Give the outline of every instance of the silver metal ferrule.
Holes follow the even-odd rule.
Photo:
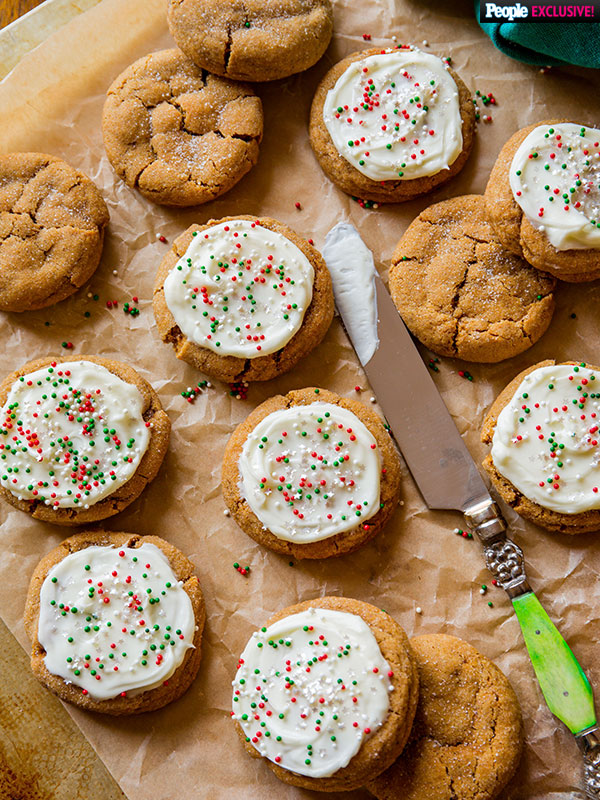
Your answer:
[[[585,784],[586,796],[592,800],[600,800],[600,726],[597,725],[576,735],[576,740],[584,756]]]
[[[467,524],[477,535],[483,544],[486,563],[487,567],[493,575],[497,582],[507,593],[511,599],[531,591],[526,577],[524,559],[522,550],[511,540],[506,537],[507,524],[497,504],[489,498],[466,509],[464,515]]]

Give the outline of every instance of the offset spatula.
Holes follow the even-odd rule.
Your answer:
[[[506,536],[507,525],[498,506],[493,500],[391,298],[374,268],[377,333],[369,338],[364,318],[357,320],[343,294],[349,284],[338,276],[360,257],[361,247],[370,255],[356,230],[342,222],[328,235],[324,254],[333,276],[336,302],[347,332],[388,422],[392,433],[429,508],[461,511],[468,525],[482,541],[487,567],[512,601],[536,675],[549,708],[573,733],[583,753],[587,797],[600,800],[600,728],[597,724],[591,686],[570,648],[544,610],[527,581],[522,550]]]

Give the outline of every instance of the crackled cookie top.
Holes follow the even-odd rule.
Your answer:
[[[323,110],[323,119],[333,142],[340,155],[366,177],[377,181],[414,179],[432,175],[448,168],[460,154],[463,144],[458,88],[442,59],[407,47],[381,52],[350,64],[327,95]]]
[[[550,126],[540,125],[528,134],[513,157],[509,179],[514,198],[531,224],[536,228],[544,232],[550,243],[558,250],[600,248],[600,130],[571,123],[558,123]]]
[[[240,457],[241,493],[260,522],[273,534],[283,540],[299,543],[315,542],[355,528],[367,522],[380,509],[380,489],[381,457],[374,436],[355,414],[344,408],[330,403],[316,402],[308,405],[299,405],[273,412],[258,423],[246,440]]]
[[[240,658],[237,674],[233,682],[233,716],[258,752],[285,769],[314,778],[328,777],[347,765],[366,739],[380,728],[388,715],[392,673],[369,626],[355,614],[320,608],[311,609],[288,616],[253,634]]]
[[[41,587],[38,638],[46,653],[44,661],[48,671],[81,688],[83,694],[97,700],[137,694],[159,686],[169,679],[181,664],[188,649],[193,646],[195,619],[191,602],[163,552],[153,544],[145,543],[138,547],[93,546],[69,554],[50,570]]]
[[[584,365],[575,366],[562,364],[537,368],[525,377],[511,400],[501,411],[494,431],[491,455],[497,471],[507,479],[524,495],[545,508],[565,514],[575,514],[600,508],[600,381],[595,372]]]
[[[88,508],[115,491],[134,475],[148,446],[150,438],[148,427],[142,416],[143,398],[136,387],[124,381],[99,364],[83,360],[49,365],[18,378],[12,386],[1,412],[0,427],[0,484],[19,499],[39,502],[53,508]]]
[[[215,225],[194,234],[187,251],[166,278],[164,285],[165,300],[178,326],[188,339],[223,356],[254,358],[272,353],[284,347],[301,327],[305,313],[312,299],[314,270],[310,262],[298,247],[282,234],[264,227],[259,222],[237,219]]]

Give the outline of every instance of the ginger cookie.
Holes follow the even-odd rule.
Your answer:
[[[231,0],[169,0],[168,19],[170,31],[178,46],[196,65],[213,73],[237,80],[252,81],[269,81],[281,78],[306,70],[319,60],[328,46],[333,30],[332,6],[330,0],[246,0],[242,3]]]
[[[297,558],[325,558],[353,552],[374,537],[390,518],[399,500],[401,474],[399,455],[378,414],[357,401],[346,399],[324,389],[306,388],[270,398],[259,406],[237,427],[226,446],[222,471],[222,490],[225,501],[238,525],[253,539],[272,550]]]
[[[468,643],[456,637],[443,634],[415,636],[410,641],[417,663],[420,685],[419,701],[411,736],[400,758],[385,772],[366,786],[380,800],[492,800],[497,797],[516,771],[522,751],[523,731],[520,707],[509,681],[497,667]]]
[[[114,360],[93,356],[44,357],[30,362],[8,376],[0,385],[0,493],[11,505],[39,520],[67,526],[86,524],[114,515],[129,505],[155,477],[166,453],[170,432],[170,421],[152,387],[130,366]]]
[[[240,658],[233,684],[232,718],[249,755],[263,759],[280,780],[302,788],[321,791],[340,791],[358,788],[391,765],[402,751],[409,736],[418,699],[418,679],[414,656],[404,631],[387,613],[369,604],[342,597],[324,597],[294,605],[277,613],[258,631],[253,634]]]
[[[335,65],[325,76],[317,89],[311,108],[310,137],[312,148],[324,172],[341,189],[348,194],[376,202],[400,202],[409,200],[433,190],[457,174],[464,165],[472,147],[475,121],[475,111],[469,89],[443,59],[409,46],[382,49],[375,48],[355,53]]]
[[[331,280],[325,263],[318,251],[284,224],[266,217],[239,216],[210,221],[204,225],[193,225],[177,238],[160,265],[155,284],[153,305],[157,326],[162,339],[174,347],[177,357],[191,364],[212,377],[226,382],[268,380],[288,370],[322,341],[333,318],[334,304]]]
[[[521,516],[551,531],[572,534],[600,531],[600,479],[597,466],[600,456],[598,429],[600,417],[600,369],[582,362],[557,363],[548,359],[533,366],[519,374],[495,400],[483,424],[482,441],[491,445],[491,451],[483,464],[500,496]]]
[[[31,668],[34,674],[45,686],[62,699],[88,710],[115,715],[134,714],[157,709],[179,698],[187,689],[197,674],[201,657],[201,641],[205,618],[204,601],[192,563],[177,549],[159,537],[100,531],[89,531],[72,535],[42,559],[31,578],[24,618],[25,628],[32,642]]]
[[[58,157],[40,153],[9,153],[0,156],[0,311],[22,312],[42,308],[61,301],[75,292],[91,277],[100,262],[105,229],[109,219],[108,211],[99,191],[89,178]]]
[[[194,65],[176,48],[150,54],[136,61],[117,77],[109,89],[104,107],[102,124],[105,148],[109,159],[119,176],[130,186],[137,189],[148,199],[156,203],[172,206],[192,206],[210,201],[232,188],[256,163],[263,129],[262,104],[250,87],[205,72]]]
[[[600,130],[565,120],[556,120],[531,125],[516,132],[503,147],[494,166],[485,192],[486,208],[497,235],[503,245],[542,271],[548,272],[567,282],[589,281],[600,277]]]
[[[483,196],[469,195],[447,200],[429,207],[414,220],[400,240],[393,255],[389,278],[390,290],[395,303],[407,326],[418,339],[437,354],[477,362],[493,363],[517,355],[533,345],[548,328],[553,314],[555,279],[533,268],[523,259],[507,251],[499,242],[487,218]]]

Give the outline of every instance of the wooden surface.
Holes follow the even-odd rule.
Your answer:
[[[0,0],[0,29],[4,27],[35,7],[41,4],[42,0]]]

